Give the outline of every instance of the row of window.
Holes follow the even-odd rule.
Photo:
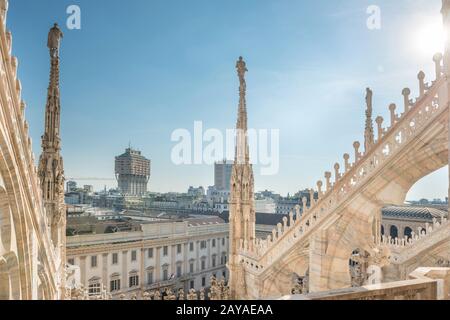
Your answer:
[[[91,268],[96,268],[98,265],[98,256],[92,256],[90,257],[91,261],[90,262]],[[119,262],[119,258],[118,253],[112,253],[112,265],[117,265]],[[136,262],[137,260],[137,252],[138,251],[135,250],[131,251],[131,262]],[[153,248],[149,248],[147,251],[147,255],[149,259],[153,258],[153,252],[154,252]],[[163,256],[168,256],[168,247],[164,245],[163,250]],[[202,241],[201,244],[201,249],[206,248],[206,241]],[[177,253],[180,254],[181,252],[181,244],[177,245]],[[74,265],[74,259],[69,259],[68,262],[69,264]],[[213,254],[213,267],[215,267],[215,259]],[[224,263],[221,259],[221,264],[225,264],[226,262],[226,257]],[[190,247],[192,244],[192,248],[191,251],[193,251],[193,243],[190,243]],[[202,243],[205,242],[205,244]]]
[[[91,256],[91,268],[96,268],[98,265],[97,256]],[[118,253],[113,253],[112,256],[112,264],[117,266],[118,262]],[[216,262],[217,258],[216,254],[211,257],[211,265],[213,268],[216,267]],[[221,257],[220,262],[221,265],[225,265],[227,262],[227,256],[223,254]],[[201,269],[202,271],[206,269],[206,258],[202,258],[201,263]],[[194,273],[194,261],[190,261],[190,273]],[[132,251],[131,254],[131,259],[132,261],[136,261],[136,251]],[[74,259],[69,259],[68,262],[69,264],[74,265]],[[154,249],[149,249],[149,253],[154,251],[152,250]]]

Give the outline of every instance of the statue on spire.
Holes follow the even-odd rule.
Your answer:
[[[5,22],[8,9],[8,0],[0,0],[0,13],[1,19]]]
[[[48,43],[47,45],[50,51],[50,55],[53,59],[54,58],[58,57],[61,39],[63,38],[63,34],[59,27],[57,23],[55,23],[53,27],[50,30],[48,36]]]
[[[446,11],[450,10],[450,0],[442,0],[442,6],[441,13],[445,13]]]
[[[372,117],[373,109],[373,93],[371,89],[367,87],[366,92],[366,107],[367,105],[366,114],[365,136],[365,150],[367,151],[371,148],[374,143],[374,133]]]
[[[249,71],[248,70],[246,67],[246,64],[241,55],[238,60],[236,66],[238,73],[239,79],[241,83],[244,82],[245,82],[245,73]]]

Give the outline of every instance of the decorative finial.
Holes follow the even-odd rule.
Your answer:
[[[47,45],[50,51],[50,55],[53,59],[54,58],[58,57],[61,39],[63,38],[63,34],[59,27],[57,23],[55,23],[53,27],[50,30],[48,36],[48,43]]]
[[[373,109],[372,98],[373,100],[373,93],[371,89],[367,87],[366,92],[366,107],[367,105],[366,114],[365,136],[365,150],[366,152],[371,148],[374,143],[374,133],[372,117]]]

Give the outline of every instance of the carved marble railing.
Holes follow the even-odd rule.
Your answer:
[[[368,285],[360,287],[348,288],[305,294],[307,295],[290,295],[282,297],[280,300],[450,300],[450,268],[432,268],[422,267],[415,270],[408,276],[408,280],[397,281],[372,285]]]
[[[425,228],[426,229],[418,228],[418,232],[412,232],[411,237],[397,238],[382,236],[382,243],[387,246],[394,249],[400,249],[410,247],[416,243],[421,241],[422,239],[429,238],[435,233],[442,228],[450,224],[447,218],[443,217],[439,223],[437,218],[433,219],[433,224],[426,223]]]
[[[278,224],[267,239],[257,239],[251,243],[241,242],[240,247],[241,260],[247,268],[251,268],[255,273],[262,272],[269,265],[284,255],[297,244],[306,239],[314,232],[324,225],[325,221],[329,223],[338,218],[334,213],[355,195],[371,177],[384,168],[385,164],[403,151],[411,140],[446,110],[439,106],[448,104],[446,93],[440,97],[441,90],[446,90],[445,85],[447,81],[443,74],[442,54],[436,54],[434,58],[436,74],[436,79],[430,84],[424,82],[425,76],[423,72],[418,73],[419,87],[419,97],[415,100],[410,99],[411,90],[407,88],[402,91],[404,106],[404,112],[397,115],[395,103],[389,106],[391,121],[389,128],[383,128],[383,117],[376,118],[378,133],[373,145],[363,153],[359,151],[360,145],[359,141],[354,143],[354,163],[350,163],[350,154],[344,154],[344,172],[340,172],[340,164],[336,163],[334,167],[334,182],[331,181],[332,172],[325,172],[325,190],[322,189],[324,185],[322,181],[317,181],[317,190],[311,189],[310,193],[312,201],[310,207],[306,206],[306,198],[302,199],[303,208],[297,207],[295,214],[291,211],[289,218],[285,217],[282,224]]]
[[[399,264],[414,258],[433,247],[434,247],[443,241],[450,241],[450,221],[446,218],[442,218],[440,223],[437,219],[433,219],[433,224],[426,224],[425,230],[418,230],[417,234],[414,231],[409,239],[408,237],[402,238],[383,237],[381,242],[390,248],[391,254],[390,259],[392,263]]]
[[[362,287],[341,289],[305,295],[296,295],[286,296],[280,299],[283,300],[437,300],[437,281],[430,279],[413,279],[415,280],[410,280],[374,285],[370,285]]]

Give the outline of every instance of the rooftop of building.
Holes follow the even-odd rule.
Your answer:
[[[266,225],[275,226],[279,223],[282,223],[283,219],[285,215],[278,214],[264,213],[256,212],[256,224],[259,225]],[[219,217],[228,223],[229,221],[229,211],[224,211],[223,213],[219,214]]]
[[[421,206],[408,206],[388,206],[382,209],[382,214],[383,218],[406,219],[420,220],[421,221],[432,222],[434,218],[438,219],[448,216],[448,211],[440,208],[435,207]]]
[[[159,215],[158,216],[146,214],[136,211],[125,211],[118,213],[110,212],[109,215],[105,214],[94,216],[96,215],[77,217],[68,217],[67,222],[67,230],[66,234],[70,236],[92,234],[102,234],[137,231],[142,231],[142,226],[152,224],[175,223],[186,222],[188,227],[192,227],[214,225],[225,224],[226,222],[221,218],[217,216],[199,215],[183,217],[178,217]]]

